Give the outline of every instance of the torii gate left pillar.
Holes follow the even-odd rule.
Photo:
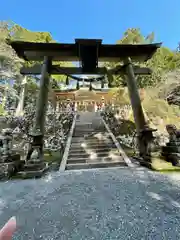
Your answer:
[[[48,100],[48,96],[50,80],[50,71],[52,64],[52,60],[48,57],[44,57],[44,61],[42,66],[40,84],[40,89],[39,94],[37,99],[36,110],[36,115],[34,128],[39,129],[44,136],[44,129],[46,113]]]
[[[52,64],[52,59],[48,57],[45,56],[44,59],[41,72],[40,87],[39,94],[37,99],[35,120],[32,133],[30,133],[30,135],[33,139],[29,150],[27,156],[26,160],[28,161],[30,159],[34,149],[38,149],[39,159],[43,161],[43,144],[44,130],[46,113],[48,100],[48,96],[50,80],[50,71]]]

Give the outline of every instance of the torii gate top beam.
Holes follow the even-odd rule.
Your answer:
[[[131,44],[117,44],[113,45],[109,44],[102,44],[102,40],[96,39],[76,39],[74,44],[48,43],[22,42],[24,41],[12,41],[8,40],[8,42],[16,52],[19,57],[23,58],[28,61],[43,61],[44,56],[51,57],[53,61],[82,61],[86,60],[86,56],[93,52],[97,56],[93,56],[92,62],[95,57],[97,61],[105,62],[107,61],[118,62],[128,57],[139,62],[146,61],[152,57],[152,56],[161,45],[161,43],[149,44],[139,44],[135,45]]]

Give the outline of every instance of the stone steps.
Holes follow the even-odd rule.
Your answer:
[[[84,136],[82,137],[83,136],[79,137],[74,137],[73,135],[72,143],[76,143],[76,142],[78,143],[84,141],[88,142],[92,142],[105,141],[105,140],[111,142],[113,141],[109,138],[111,137],[107,135],[106,137],[104,134],[103,138],[99,139],[101,138],[98,138],[98,136],[88,136],[84,138]]]
[[[71,148],[82,147],[82,148],[86,146],[95,148],[102,148],[104,147],[105,148],[107,147],[112,148],[116,146],[112,143],[100,142],[102,143],[95,142],[97,143],[93,142],[89,143],[85,141],[83,142],[77,143],[73,143],[71,144]]]
[[[69,156],[71,154],[82,155],[86,153],[86,151],[82,148],[73,148],[75,149],[71,149],[69,152]],[[112,150],[113,149],[117,149],[115,148],[111,148],[107,147],[109,148],[104,148],[92,149],[94,150],[90,149],[91,150],[99,153],[103,152],[101,153],[105,152],[108,152]]]
[[[67,163],[67,165],[72,164],[86,163],[88,158],[77,158],[79,157],[72,159],[68,158]]]
[[[67,163],[67,164],[72,163],[76,163],[80,162],[89,164],[94,163],[99,163],[97,162],[101,163],[104,162],[108,164],[109,163],[119,161],[117,162],[121,162],[122,161],[122,157],[118,156],[117,155],[116,159],[112,159],[112,158],[107,156],[105,157],[96,157],[92,159],[90,158],[77,158],[79,157],[73,158],[68,158]]]
[[[68,159],[74,158],[74,157],[78,158],[76,157],[82,158],[86,158],[84,157],[91,158],[89,157],[93,154],[95,154],[99,157],[103,157],[110,156],[110,151],[111,150],[102,152],[98,152],[94,150],[90,153],[86,153],[86,152],[80,154],[72,153],[69,154]],[[113,156],[120,156],[117,154],[113,154]]]
[[[78,143],[76,144],[84,143],[95,144],[106,143],[104,144],[109,143],[114,144],[110,138],[111,137],[105,137],[104,135],[104,137],[100,139],[97,137],[90,137],[92,138],[86,137],[80,137],[72,139],[71,143],[72,144],[70,145],[75,144]]]
[[[105,132],[103,131],[93,129],[89,129],[85,130],[84,128],[84,131],[81,127],[79,130],[75,129],[73,133],[73,137],[74,135],[74,133],[78,133],[79,131],[79,133],[83,132],[94,133]]]
[[[75,147],[83,148],[87,147],[90,148],[91,146],[94,147],[100,148],[104,147],[105,148],[109,147],[110,148],[114,148],[115,146],[116,145],[110,142],[100,142],[102,143],[94,142],[86,142],[86,140],[79,142],[74,143],[76,142],[71,143],[71,148],[77,148]]]
[[[102,134],[106,133],[107,134],[106,132],[98,131],[94,132],[96,131],[85,131],[81,132],[83,134],[85,134],[82,136],[79,137],[75,135],[81,134],[79,133],[74,134],[76,133],[74,133],[72,137],[75,139],[78,138],[76,139],[80,138],[84,137],[84,136],[85,135],[87,135],[87,137],[85,137],[90,139],[92,138],[92,139],[97,137],[94,136],[98,134]]]
[[[102,119],[100,118],[93,119],[91,114],[89,114],[88,123],[86,123],[81,119],[76,123],[73,135],[71,141],[71,143],[66,163],[65,170],[91,169],[92,168],[102,168],[122,166],[126,166],[122,156],[118,153],[112,153],[112,151],[117,149],[114,143],[110,137],[110,135],[107,131],[104,125],[102,125]],[[98,139],[98,134],[102,135],[102,139]]]
[[[101,162],[87,163],[83,163],[67,164],[66,166],[66,170],[76,170],[85,169],[100,168],[116,167],[125,167],[126,165],[124,161],[119,161],[115,162]]]

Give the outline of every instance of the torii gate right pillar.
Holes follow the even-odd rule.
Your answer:
[[[150,129],[147,125],[143,111],[139,94],[135,78],[133,67],[130,58],[128,58],[124,60],[124,62],[126,69],[127,83],[129,94],[130,99],[134,117],[135,125],[136,123],[137,136],[139,153],[140,157],[144,160],[149,162],[151,161],[151,157],[150,146],[153,139],[153,129]]]

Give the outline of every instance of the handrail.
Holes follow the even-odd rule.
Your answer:
[[[106,129],[110,135],[112,139],[112,141],[113,141],[115,145],[118,150],[119,154],[120,153],[124,160],[127,165],[127,166],[131,167],[135,167],[135,164],[132,163],[130,159],[126,154],[122,148],[114,135],[110,129],[107,124],[104,120],[102,116],[102,120],[106,128]]]
[[[65,171],[67,161],[70,148],[72,137],[74,131],[76,120],[77,114],[75,114],[73,121],[68,137],[66,144],[66,145],[63,156],[59,169],[59,171]]]

